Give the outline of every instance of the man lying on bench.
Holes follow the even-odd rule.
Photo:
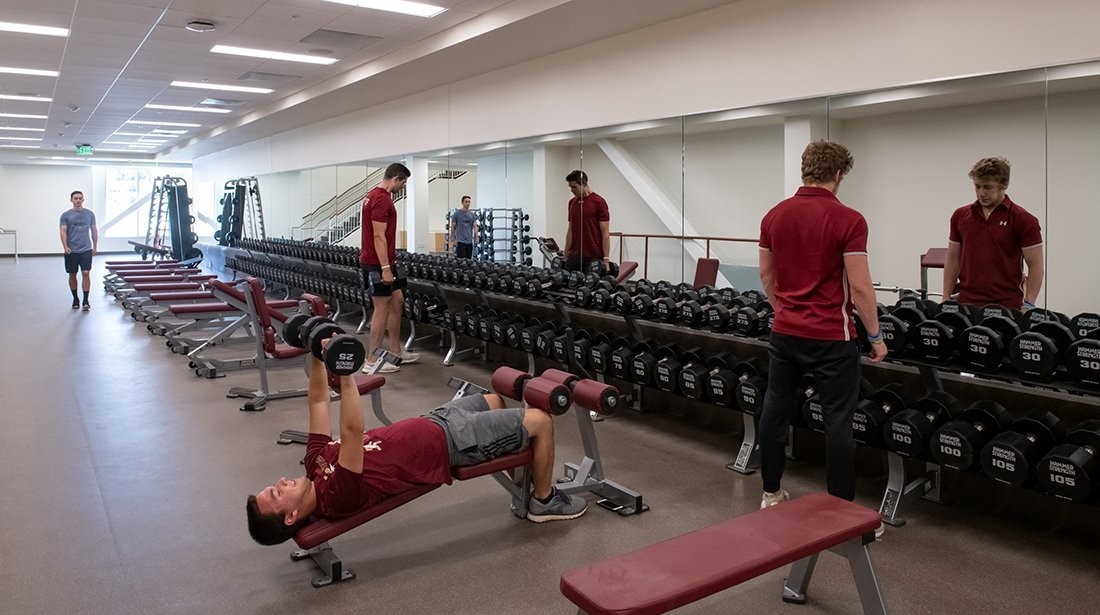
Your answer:
[[[447,402],[425,416],[407,419],[364,432],[363,414],[355,381],[351,376],[340,377],[340,441],[330,441],[328,378],[324,364],[311,355],[308,399],[310,432],[304,462],[308,474],[291,480],[283,478],[247,499],[247,512],[250,535],[260,544],[275,545],[290,539],[312,514],[331,519],[349,516],[390,496],[424,485],[451,484],[451,466],[472,465],[531,446],[533,457],[531,468],[534,491],[527,516],[533,522],[573,519],[583,515],[588,503],[582,498],[573,498],[552,488],[554,449],[552,416],[535,408],[506,408],[502,397],[496,394],[476,395]]]

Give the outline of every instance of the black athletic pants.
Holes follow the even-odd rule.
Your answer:
[[[455,255],[457,258],[468,259],[472,258],[473,244],[471,243],[466,243],[458,242],[456,245]]]
[[[859,398],[860,368],[859,350],[856,341],[828,341],[808,339],[772,332],[770,336],[768,386],[759,425],[761,472],[764,490],[770,492],[779,491],[785,465],[785,448],[795,392],[804,373],[812,373],[822,405],[826,434],[826,455],[827,489],[830,494],[851,501],[855,495],[855,444],[852,429],[854,411]]]

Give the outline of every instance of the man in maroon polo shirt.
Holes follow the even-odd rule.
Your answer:
[[[367,194],[362,205],[361,222],[362,230],[360,260],[364,282],[370,290],[373,306],[367,358],[372,358],[376,350],[382,346],[385,334],[389,332],[389,348],[392,353],[401,356],[402,364],[415,363],[420,355],[403,350],[400,334],[401,319],[403,310],[403,291],[405,279],[395,279],[392,267],[395,261],[396,247],[397,212],[391,194],[404,188],[411,173],[403,164],[393,163],[386,168],[383,180]],[[398,371],[399,366],[386,362],[379,371],[386,373]],[[372,371],[375,365],[368,360],[364,367],[363,372]],[[371,281],[371,273],[379,274],[379,283]]]
[[[566,180],[573,197],[568,203],[568,222],[565,253],[566,258],[564,269],[568,271],[581,271],[588,272],[593,263],[598,263],[602,273],[608,272],[610,253],[609,212],[607,202],[589,187],[587,174],[580,170],[575,170],[567,175]]]
[[[1034,308],[1044,277],[1044,260],[1041,231],[1037,218],[1009,199],[1006,193],[1010,175],[1010,163],[1002,156],[979,159],[968,174],[974,184],[977,200],[956,210],[951,217],[948,250],[944,268],[944,296],[951,295],[957,280],[959,284],[958,302],[975,305],[997,304],[1017,310]],[[1027,264],[1027,277],[1023,273],[1023,263]]]
[[[761,474],[764,488],[761,509],[789,499],[789,493],[781,488],[790,410],[798,383],[804,373],[813,374],[822,405],[826,432],[826,460],[828,493],[852,501],[855,495],[853,416],[859,393],[860,357],[852,315],[853,304],[870,334],[872,362],[880,362],[888,353],[878,326],[876,296],[869,270],[867,247],[868,227],[862,215],[840,203],[835,194],[843,178],[852,169],[853,159],[846,146],[822,140],[810,143],[802,154],[801,166],[803,185],[794,196],[775,205],[762,219],[759,244],[760,278],[775,312],[769,347],[769,382],[760,419]]]

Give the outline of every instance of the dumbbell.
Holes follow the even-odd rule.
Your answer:
[[[675,347],[660,357],[654,368],[653,375],[654,385],[660,390],[671,393],[677,392],[680,384],[680,377],[684,364],[697,357],[702,350],[697,346],[686,351],[674,352],[679,348]]]
[[[706,390],[706,384],[705,380],[712,368],[706,363],[711,357],[704,359],[702,353],[695,348],[684,352],[681,356],[681,361],[684,363],[679,372],[678,387],[680,394],[691,399],[700,400],[704,398]]]
[[[1022,329],[1031,329],[1037,324],[1051,321],[1058,322],[1068,327],[1070,324],[1070,320],[1065,314],[1058,312],[1042,308],[1033,308],[1020,316],[1019,321]]]
[[[981,463],[985,473],[996,481],[1013,486],[1023,486],[1034,474],[1040,460],[1054,445],[1065,439],[1067,430],[1061,420],[1051,412],[1043,410],[1037,410],[1013,422],[1011,429],[997,434],[982,450]]]
[[[1089,501],[1096,494],[1100,475],[1100,419],[1087,419],[1076,426],[1066,438],[1066,442],[1055,446],[1041,461],[1038,468],[1039,486],[1047,493],[1059,498],[1077,502]]]
[[[957,342],[962,332],[971,327],[972,323],[965,313],[958,311],[940,311],[934,318],[925,320],[917,324],[915,329],[911,329],[910,336],[912,340],[915,353],[921,358],[929,362],[939,365],[945,365],[951,362]]]
[[[735,398],[737,407],[747,415],[759,416],[763,409],[768,382],[767,378],[762,375],[752,375],[740,380],[736,387]]]
[[[568,387],[577,406],[584,409],[594,411],[602,415],[612,414],[618,408],[620,395],[618,390],[613,386],[590,379],[581,379],[570,373],[555,369],[547,369],[539,377]]]
[[[1007,354],[1009,344],[1020,332],[1019,324],[1013,319],[1000,314],[994,313],[982,319],[978,324],[964,330],[960,337],[958,347],[961,361],[967,365],[989,372],[998,371]]]
[[[646,350],[652,347],[647,340],[643,340],[637,345],[633,344],[626,338],[617,338],[613,343],[615,347],[610,352],[605,372],[616,378],[624,380],[633,380],[632,364],[638,348]]]
[[[739,333],[751,337],[759,336],[766,332],[770,331],[770,324],[774,316],[774,309],[768,301],[762,301],[752,306],[743,307],[737,310],[734,322],[734,327]]]
[[[542,297],[545,291],[557,291],[566,285],[568,278],[564,271],[543,271],[538,273],[533,274],[527,278],[526,283],[525,294],[530,297],[537,298]]]
[[[569,365],[571,358],[575,360],[575,344],[577,340],[586,340],[590,334],[587,330],[581,329],[572,330],[573,342],[568,339],[571,327],[562,327],[560,334],[553,339],[550,350],[550,357],[562,364]]]
[[[630,380],[642,386],[653,386],[656,366],[661,359],[677,357],[682,353],[681,347],[674,343],[663,345],[654,349],[654,345],[648,341],[642,341],[635,345],[635,353],[630,366]]]
[[[499,345],[508,345],[507,340],[507,328],[515,322],[518,317],[507,312],[501,312],[489,325],[489,341]]]
[[[679,321],[683,324],[690,327],[697,328],[708,324],[706,317],[707,315],[706,309],[713,305],[721,303],[721,299],[720,295],[714,293],[704,294],[699,292],[699,297],[687,300],[682,302],[679,307]]]
[[[708,373],[706,381],[707,389],[707,398],[711,403],[728,408],[737,408],[736,396],[738,383],[755,376],[760,376],[767,373],[767,364],[754,357],[739,361],[732,355],[727,354],[721,362],[716,356],[713,361],[717,367]]]
[[[608,373],[610,369],[611,359],[611,353],[618,348],[629,345],[629,342],[626,338],[618,337],[613,338],[605,333],[597,333],[591,340],[591,346],[588,351],[587,364],[595,373]]]
[[[854,439],[861,444],[880,447],[884,445],[883,436],[886,421],[894,414],[911,406],[911,401],[905,386],[899,383],[891,383],[883,387],[873,391],[865,398],[857,402],[854,414],[852,427]]]
[[[884,430],[884,437],[887,448],[903,456],[915,458],[923,458],[927,456],[932,435],[939,426],[961,414],[962,407],[954,396],[941,391],[935,391],[924,397],[919,399],[909,407],[895,413],[888,418]]]
[[[1069,323],[1069,327],[1077,338],[1082,338],[1087,337],[1090,332],[1100,328],[1100,314],[1084,312],[1077,315],[1072,318]]]
[[[1073,342],[1065,353],[1064,362],[1068,375],[1080,384],[1093,387],[1100,386],[1100,328],[1093,328],[1083,337]]]
[[[686,301],[699,301],[699,293],[693,290],[686,290],[678,291],[671,289],[665,290],[657,289],[658,297],[654,302],[654,316],[659,320],[671,323],[676,322],[681,316],[680,308]]]
[[[541,357],[552,357],[554,340],[564,333],[564,327],[555,321],[547,322],[534,338],[535,350],[535,355]]]
[[[520,331],[520,349],[528,353],[535,354],[537,351],[536,345],[538,336],[546,329],[552,330],[556,328],[556,323],[552,322],[543,323],[538,318],[533,318],[528,321],[528,325]]]
[[[752,305],[748,298],[735,293],[737,289],[727,288],[716,292],[719,301],[706,306],[704,310],[704,319],[707,327],[716,332],[722,333],[727,332],[734,328],[737,310]]]
[[[982,448],[998,433],[1008,428],[1011,422],[1011,418],[1007,410],[999,403],[989,400],[981,400],[965,408],[958,418],[949,421],[937,430],[933,435],[931,450],[933,458],[942,466],[959,470],[970,470],[979,460]]]
[[[1009,356],[1013,366],[1019,374],[1040,379],[1049,379],[1054,375],[1068,348],[1075,340],[1073,332],[1058,319],[1041,320],[1032,325],[1030,329],[1013,338],[1009,346]]]
[[[329,318],[317,316],[310,317],[301,313],[290,318],[284,323],[283,336],[288,345],[300,348],[308,348],[315,357],[323,362],[329,371],[338,375],[351,375],[358,371],[365,361],[366,351],[361,342],[353,335],[347,334]]]

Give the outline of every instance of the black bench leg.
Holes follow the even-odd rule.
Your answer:
[[[788,577],[785,581],[782,594],[782,600],[789,603],[802,604],[806,603],[806,594],[819,554],[816,554],[795,562]]]

